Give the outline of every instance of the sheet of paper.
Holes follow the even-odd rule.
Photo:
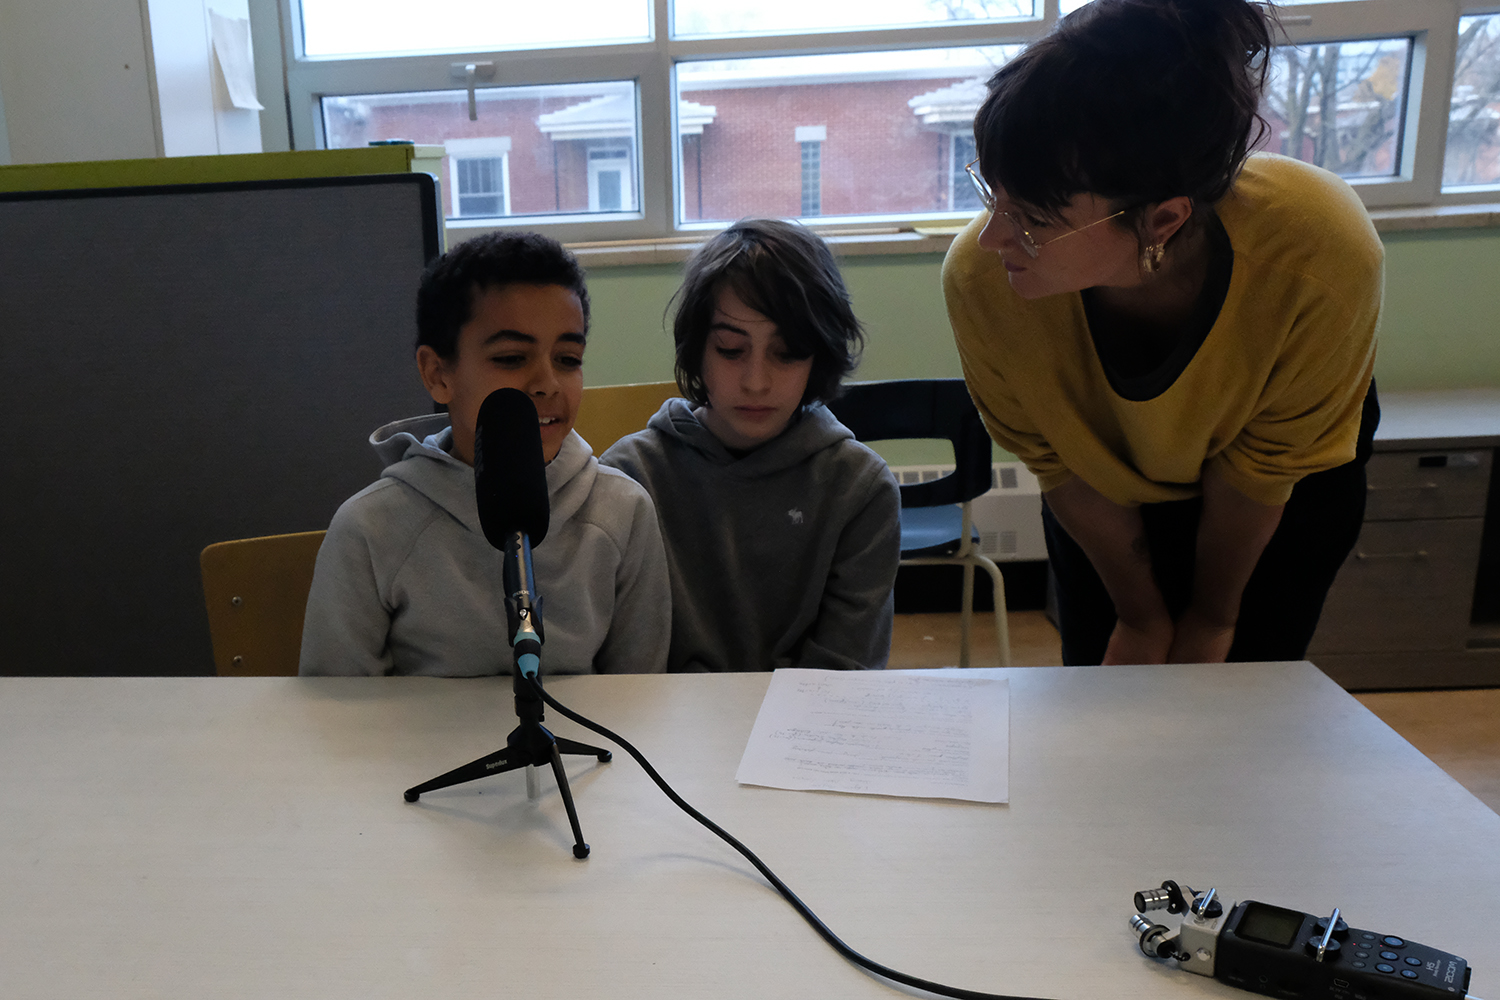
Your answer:
[[[949,798],[995,803],[1008,802],[1008,680],[921,671],[832,671],[792,668],[775,670],[737,773],[739,783],[800,790],[826,790],[895,796]]]
[[[229,97],[234,107],[253,110],[264,110],[257,98],[249,21],[245,18],[227,17],[210,8],[210,18],[212,47],[217,56]]]

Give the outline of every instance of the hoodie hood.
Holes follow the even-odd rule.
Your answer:
[[[814,403],[803,408],[781,434],[747,453],[737,455],[724,446],[694,414],[692,403],[680,397],[666,400],[647,426],[692,449],[713,465],[722,467],[727,474],[753,479],[782,471],[804,461],[810,456],[854,437],[853,433],[838,421],[822,403]]]
[[[381,476],[403,482],[449,513],[471,531],[482,533],[475,496],[473,468],[451,455],[452,431],[448,414],[440,413],[402,419],[383,426],[371,434],[369,441],[379,457],[387,464]],[[588,499],[599,469],[589,445],[573,430],[565,440],[557,456],[545,467],[550,509],[549,522],[553,527],[571,519]]]

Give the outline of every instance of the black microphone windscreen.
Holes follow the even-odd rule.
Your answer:
[[[489,394],[481,405],[476,423],[474,461],[476,498],[481,525],[488,541],[502,551],[516,532],[525,533],[533,546],[540,544],[549,528],[550,507],[537,408],[525,393],[515,388],[500,388]]]

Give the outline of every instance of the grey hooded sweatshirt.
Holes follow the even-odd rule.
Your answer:
[[[620,469],[645,486],[655,501],[671,573],[673,609],[670,671],[748,671],[790,666],[846,669],[883,668],[888,660],[892,627],[893,585],[899,562],[899,492],[885,461],[863,445],[820,403],[806,408],[780,436],[741,456],[731,452],[696,418],[687,400],[671,399],[652,417],[646,430],[624,438],[601,455],[601,463]]]
[[[300,662],[302,675],[405,675],[476,676],[510,673],[501,554],[486,541],[479,523],[472,468],[449,454],[453,436],[445,413],[396,421],[375,431],[369,441],[388,466],[378,481],[347,500],[336,512],[319,552],[307,608]],[[665,559],[654,510],[644,490],[622,474],[600,466],[576,431],[545,469],[551,507],[549,531],[534,551],[534,575],[543,600],[544,674],[660,671],[665,668],[670,626],[670,594]]]

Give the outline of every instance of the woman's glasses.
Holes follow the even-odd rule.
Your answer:
[[[1006,211],[997,211],[995,197],[987,182],[973,169],[979,160],[975,159],[966,164],[965,168],[977,193],[982,205],[991,215],[1001,217],[1009,224],[1016,239],[1028,255],[1034,259],[1038,257],[1041,249],[1045,246],[1108,221],[1124,214],[1128,209],[1123,209],[1113,214],[1077,229],[1072,229],[1057,236],[1039,243],[1017,217]]]

